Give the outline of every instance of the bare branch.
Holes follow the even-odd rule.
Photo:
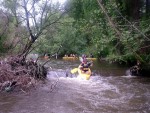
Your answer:
[[[48,27],[52,25],[57,23],[64,15],[66,12],[63,13],[54,21],[44,25],[45,26],[42,26],[39,32],[36,36],[37,39],[42,33],[43,31],[44,30]]]
[[[113,28],[117,34],[117,35],[119,38],[119,40],[122,36],[120,32],[116,27],[114,23],[108,15],[106,10],[104,6],[102,4],[102,0],[97,0],[98,3],[100,7],[104,13],[108,20],[110,24]]]
[[[150,41],[150,38],[149,38],[142,32],[134,25],[121,14],[119,10],[118,12],[117,8],[116,11],[120,14],[122,18],[128,22],[131,26],[132,27],[140,33],[143,37],[149,41]]]
[[[33,43],[35,41],[32,31],[30,27],[29,18],[29,13],[27,9],[27,5],[28,1],[27,2],[24,0],[24,7],[26,19],[27,25],[28,30],[32,40],[30,41]]]

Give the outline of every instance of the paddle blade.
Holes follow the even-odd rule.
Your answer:
[[[80,62],[83,62],[83,58],[81,57],[79,57]]]
[[[71,70],[72,75],[73,74],[77,72],[78,70],[78,68],[75,68]]]

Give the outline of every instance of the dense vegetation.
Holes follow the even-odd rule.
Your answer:
[[[74,32],[75,37],[75,41],[82,41],[78,44],[78,48],[80,52],[84,52],[88,54],[92,52],[96,56],[101,57],[105,57],[109,60],[123,62],[128,62],[136,60],[138,60],[142,62],[148,62],[150,59],[149,55],[150,51],[150,40],[149,33],[150,31],[149,26],[149,22],[150,17],[149,15],[150,5],[149,0],[143,1],[139,0],[133,1],[128,0],[126,1],[119,1],[107,0],[103,1],[99,0],[95,1],[91,0],[68,0],[70,1],[67,5],[71,10],[68,15],[74,19],[73,26],[76,32]],[[72,52],[76,52],[76,49],[72,49],[75,50]]]
[[[95,57],[104,58],[109,61],[124,63],[129,63],[134,62],[138,60],[144,64],[149,64],[150,58],[150,25],[147,23],[150,23],[150,0],[86,0],[67,0],[65,4],[61,8],[59,3],[52,5],[52,3],[47,4],[47,6],[42,9],[42,4],[41,6],[41,15],[43,10],[48,12],[40,18],[37,15],[36,5],[32,5],[34,6],[32,11],[28,10],[29,14],[24,18],[31,18],[35,23],[27,23],[27,25],[24,24],[23,19],[21,15],[18,11],[21,9],[19,5],[21,1],[17,2],[17,0],[9,0],[2,3],[3,7],[1,10],[0,17],[5,19],[5,23],[1,18],[0,24],[1,28],[0,29],[0,53],[7,53],[9,49],[13,48],[13,53],[20,52],[20,47],[22,52],[28,53],[31,50],[23,51],[25,45],[28,40],[28,37],[31,37],[32,41],[31,46],[28,42],[28,47],[34,47],[33,52],[41,54],[47,53],[52,55],[57,52],[61,56],[72,53],[80,55],[84,53],[88,55],[91,53],[93,53]],[[43,4],[49,1],[46,0],[41,3],[37,0],[32,0],[35,2],[28,1],[32,4],[38,3]],[[43,19],[46,14],[50,18]],[[7,14],[6,19],[3,17]],[[48,5],[52,7],[48,9]],[[6,29],[3,28],[7,25]],[[21,0],[23,1],[27,1],[29,0]]]

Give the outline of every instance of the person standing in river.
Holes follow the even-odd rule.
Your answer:
[[[141,65],[140,67],[141,64],[139,60],[137,60],[137,64],[131,67],[130,70],[131,75],[135,76],[139,76],[141,73]]]

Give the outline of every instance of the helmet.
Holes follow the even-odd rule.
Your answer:
[[[85,58],[87,56],[84,54],[82,54],[82,58]]]

